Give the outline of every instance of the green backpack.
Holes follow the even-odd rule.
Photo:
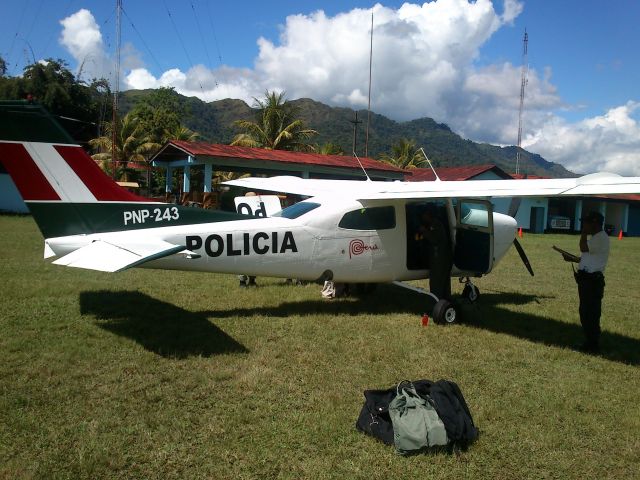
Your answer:
[[[444,425],[430,401],[418,395],[413,384],[407,381],[399,382],[396,391],[398,395],[389,403],[389,410],[394,432],[394,441],[397,452],[404,455],[418,451],[426,447],[441,446],[447,445],[448,441]]]

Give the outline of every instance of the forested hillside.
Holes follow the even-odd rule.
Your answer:
[[[514,171],[517,147],[513,146],[503,147],[479,143],[464,139],[455,133],[446,124],[440,124],[427,117],[405,122],[397,122],[386,117],[372,112],[369,135],[368,157],[376,158],[390,150],[392,144],[403,138],[414,140],[417,145],[422,147],[436,166],[455,166],[475,164],[495,164],[509,173]],[[235,120],[254,119],[255,111],[242,100],[228,99],[206,103],[195,97],[179,97],[186,108],[185,125],[200,134],[201,139],[216,143],[230,143],[237,131],[232,124]],[[308,127],[319,132],[315,140],[318,144],[332,143],[339,145],[347,155],[352,152],[354,110],[340,107],[332,107],[310,99],[298,99],[290,101],[299,109],[299,115]],[[551,177],[574,176],[561,165],[546,160],[539,155],[522,150],[520,168],[522,173]],[[356,154],[364,155],[365,134],[367,111],[362,109],[358,114],[358,123]],[[122,93],[121,107],[124,113],[149,91],[128,91]]]

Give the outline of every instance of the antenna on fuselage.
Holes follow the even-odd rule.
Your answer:
[[[357,161],[358,161],[359,165],[364,173],[367,179],[367,181],[371,181],[371,180],[366,171],[360,160],[355,151],[354,150],[353,154]]]
[[[424,151],[424,150],[421,146],[420,150],[424,156],[429,165],[433,172],[437,181],[441,181],[429,159]]]

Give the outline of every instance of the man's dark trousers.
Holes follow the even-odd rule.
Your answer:
[[[591,349],[599,349],[601,306],[605,284],[604,276],[601,272],[589,273],[580,270],[576,274],[576,281],[578,286],[579,300],[579,311],[580,319],[586,339],[585,347]]]

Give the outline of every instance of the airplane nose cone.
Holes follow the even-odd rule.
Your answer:
[[[504,256],[511,247],[516,234],[517,227],[517,223],[514,218],[503,214],[495,213],[493,214],[494,234],[494,265]]]

